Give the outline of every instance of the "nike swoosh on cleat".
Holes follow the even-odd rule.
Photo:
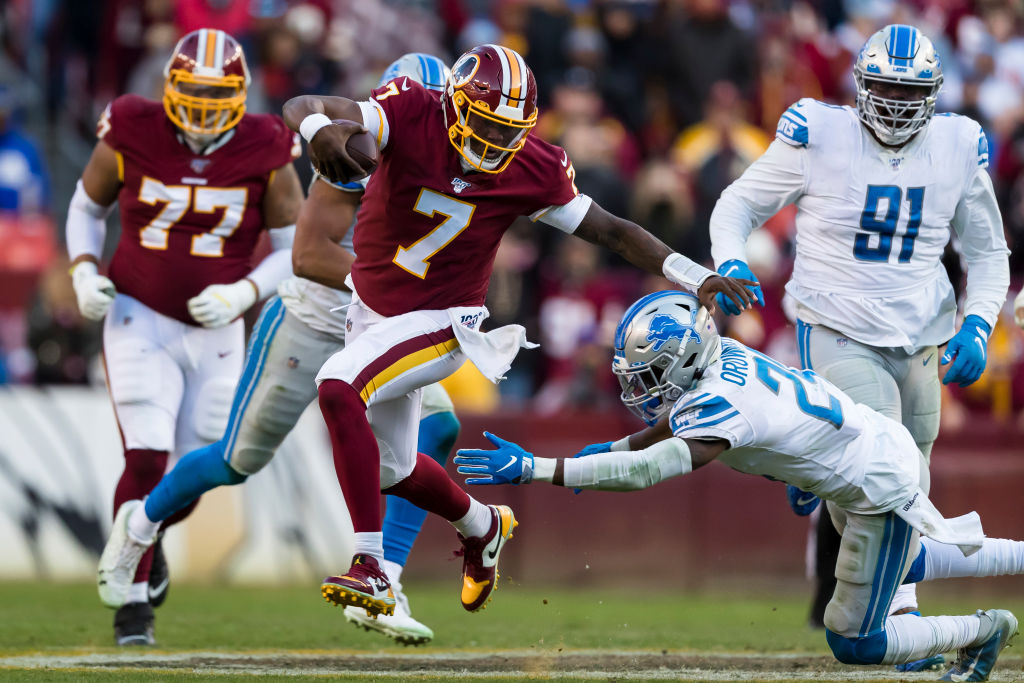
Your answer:
[[[496,471],[496,473],[504,470],[511,466],[516,462],[517,458],[514,456],[510,456],[510,459],[508,463],[504,466]]]
[[[802,497],[798,499],[794,504],[801,507],[809,504],[813,502],[817,497],[816,495],[812,494],[806,498]]]
[[[152,600],[162,594],[166,589],[169,584],[169,577],[168,577],[155,587],[151,586],[148,587],[148,591],[149,599]]]

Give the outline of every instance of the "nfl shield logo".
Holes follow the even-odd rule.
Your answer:
[[[468,182],[460,178],[452,178],[451,183],[456,194],[460,193],[472,185]]]
[[[894,157],[889,159],[889,165],[893,171],[899,171],[903,157]]]
[[[296,369],[299,365],[299,358],[292,356],[287,359],[287,364],[290,369]]]
[[[192,171],[198,174],[202,174],[211,162],[209,159],[203,159],[198,158],[190,160],[190,167]]]
[[[837,347],[841,348],[845,348],[848,344],[848,339],[843,337],[840,337],[836,339],[836,341]]]

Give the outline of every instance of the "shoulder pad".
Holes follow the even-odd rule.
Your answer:
[[[808,98],[804,98],[788,108],[781,116],[777,127],[776,138],[796,147],[807,147],[809,139],[809,135],[806,103],[814,101]]]

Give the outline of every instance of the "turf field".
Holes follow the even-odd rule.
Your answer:
[[[406,648],[345,623],[340,609],[323,603],[315,587],[253,588],[173,585],[167,604],[157,611],[158,649],[120,649],[111,645],[111,612],[100,607],[92,585],[28,583],[0,583],[0,680],[136,681],[217,679],[306,680],[340,677],[345,679],[442,680],[469,678],[476,680],[570,679],[575,680],[935,680],[936,673],[896,675],[889,667],[855,668],[833,663],[821,633],[805,628],[805,595],[695,595],[655,593],[640,595],[619,590],[524,587],[511,582],[502,584],[489,608],[477,614],[465,614],[458,603],[457,585],[408,584],[415,615],[435,630],[435,641],[421,648]],[[1024,599],[949,599],[933,589],[921,593],[931,612],[966,613],[978,607],[1000,606],[1024,614]],[[1001,659],[992,680],[1021,680],[1024,661],[1010,649]]]

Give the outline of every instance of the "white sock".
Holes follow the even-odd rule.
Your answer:
[[[127,599],[127,603],[149,603],[148,590],[148,582],[146,581],[133,583],[130,588]]]
[[[960,577],[982,577],[1024,573],[1024,542],[1006,539],[986,538],[981,549],[969,557],[964,557],[962,552],[956,546],[943,544],[928,538],[921,538],[922,549],[926,550],[924,580]]]
[[[978,638],[980,627],[980,619],[976,616],[951,616],[921,617],[914,615],[907,614],[889,617],[885,623],[885,633],[887,638],[886,651],[881,664],[898,664],[914,661],[970,645]]]
[[[385,558],[382,562],[382,566],[392,585],[400,584],[401,575],[404,569],[403,565],[398,564]]]
[[[908,609],[916,611],[918,607],[918,603],[916,595],[916,584],[903,584],[898,587],[889,608],[889,614],[892,615],[901,610]]]
[[[485,505],[470,497],[470,508],[464,517],[451,523],[459,533],[468,538],[482,536],[489,531],[493,518],[491,510],[489,506]]]
[[[354,534],[354,554],[363,554],[372,556],[379,564],[383,562],[383,532],[358,532]]]
[[[146,543],[152,543],[156,536],[161,523],[160,521],[153,521],[148,518],[145,513],[145,501],[132,512],[129,518],[127,526],[129,532],[134,539]]]

